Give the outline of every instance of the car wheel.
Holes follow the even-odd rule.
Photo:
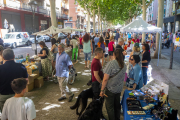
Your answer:
[[[28,47],[30,45],[30,41],[29,40],[26,44]]]
[[[12,48],[17,48],[17,44],[15,43],[13,43]]]

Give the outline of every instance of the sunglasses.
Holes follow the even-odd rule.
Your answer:
[[[132,61],[135,59],[130,59]]]

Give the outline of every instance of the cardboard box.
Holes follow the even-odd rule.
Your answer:
[[[35,79],[39,77],[37,74],[32,74],[28,76],[28,84],[29,84],[33,83]]]
[[[28,92],[34,89],[34,82],[33,82],[29,84],[27,84],[26,88],[26,92]]]
[[[27,72],[29,75],[34,74],[40,75],[39,74],[39,69],[36,69],[32,70],[31,68],[27,68]]]
[[[35,88],[41,88],[42,87],[44,83],[43,78],[41,75],[39,78],[38,76],[38,78],[34,80],[34,84]]]

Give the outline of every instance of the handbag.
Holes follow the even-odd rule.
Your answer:
[[[122,69],[120,67],[120,70],[116,73],[113,75],[109,77],[111,79],[117,75]]]

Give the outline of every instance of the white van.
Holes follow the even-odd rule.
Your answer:
[[[30,38],[28,32],[13,32],[5,34],[3,41],[4,39],[4,47],[8,47],[15,48],[18,46],[27,45],[28,47],[31,43]]]

